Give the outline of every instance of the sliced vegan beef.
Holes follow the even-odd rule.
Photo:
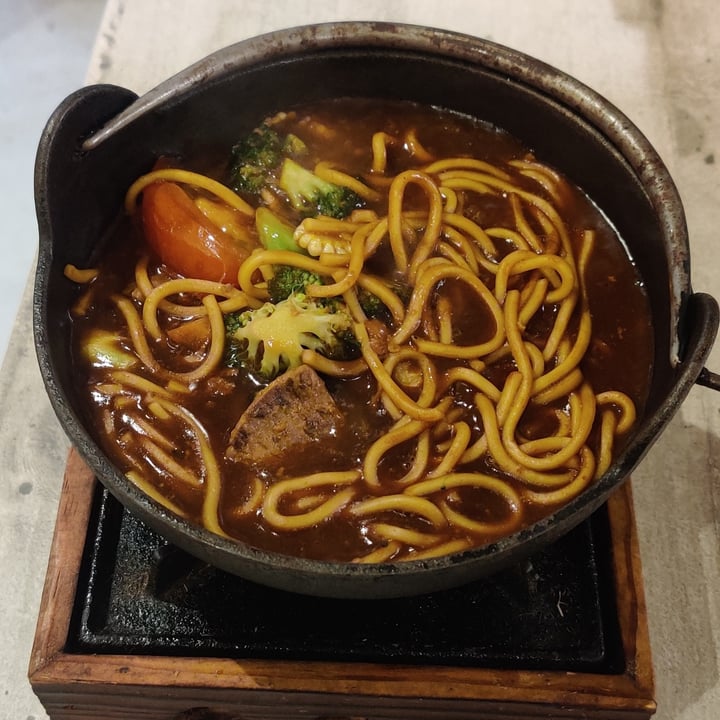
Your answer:
[[[310,366],[302,365],[279,376],[266,388],[259,393],[243,414],[232,431],[226,455],[232,460],[246,464],[268,468],[291,465],[301,452],[312,447],[321,449],[325,442],[334,436],[343,421],[342,415],[320,376]]]

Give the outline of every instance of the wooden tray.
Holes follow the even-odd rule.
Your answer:
[[[279,720],[284,718],[370,720],[395,718],[405,720],[500,720],[536,718],[577,718],[617,720],[648,718],[655,712],[653,672],[630,482],[626,483],[608,502],[612,541],[616,597],[626,670],[621,674],[603,674],[440,667],[265,660],[67,653],[65,649],[95,484],[93,474],[73,450],[68,459],[29,669],[29,682],[52,720],[106,719],[169,720]]]

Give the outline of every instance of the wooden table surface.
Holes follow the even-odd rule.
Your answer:
[[[306,23],[339,20],[385,20],[424,24],[468,33],[508,45],[563,69],[607,97],[642,129],[669,166],[684,202],[690,231],[693,288],[720,297],[720,174],[720,28],[715,1],[703,0],[663,3],[652,0],[596,0],[592,3],[569,0],[442,0],[386,1],[296,0],[292,2],[156,0],[109,0],[89,65],[87,83],[112,82],[140,93],[213,50],[263,32]],[[634,475],[633,484],[656,679],[657,720],[717,720],[720,711],[720,395],[696,385],[671,424]],[[30,277],[0,376],[0,457],[4,473],[0,491],[0,575],[4,584],[0,622],[5,651],[0,658],[0,719],[39,720],[47,716],[27,682],[27,668],[68,445],[45,396],[33,349],[30,312],[32,281]],[[720,342],[707,362],[710,369],[720,370]],[[33,236],[18,241],[37,243]]]

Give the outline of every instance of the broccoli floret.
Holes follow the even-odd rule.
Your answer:
[[[379,297],[365,288],[360,287],[358,290],[358,300],[363,311],[370,318],[379,318],[384,319],[388,313],[388,309]],[[412,292],[412,288],[404,282],[400,280],[395,279],[388,282],[388,286],[399,298],[406,307],[409,303]]]
[[[235,144],[231,151],[229,178],[229,185],[237,192],[257,194],[271,182],[285,157],[298,157],[307,153],[307,147],[302,139],[293,134],[282,136],[267,124],[263,123]]]
[[[294,134],[290,133],[284,138],[283,145],[283,150],[284,154],[294,157],[299,157],[307,154],[308,150],[307,146],[303,140]]]
[[[235,144],[231,150],[230,173],[230,186],[237,192],[257,193],[265,186],[272,171],[278,167],[283,157],[284,139],[274,130],[266,124],[262,124]]]
[[[243,367],[246,355],[243,343],[235,339],[235,334],[242,326],[241,318],[244,312],[232,312],[224,315],[225,333],[225,343],[224,364],[230,368],[238,368]]]
[[[344,359],[357,355],[357,341],[352,331],[352,319],[345,309],[333,308],[319,304],[302,294],[297,293],[278,303],[267,302],[259,308],[236,313],[234,318],[226,320],[230,343],[236,350],[235,361],[256,370],[267,382],[285,371],[300,365],[303,349],[311,349],[333,359]]]
[[[362,200],[353,190],[325,181],[290,158],[285,158],[282,165],[279,181],[279,186],[287,195],[293,207],[304,215],[310,216],[323,215],[339,219],[347,217],[353,210],[362,206]]]
[[[268,280],[267,288],[271,301],[275,303],[285,300],[291,295],[300,293],[305,294],[308,286],[313,285],[324,284],[323,280],[320,275],[298,267],[286,265],[278,265],[273,268],[274,273],[273,277]]]

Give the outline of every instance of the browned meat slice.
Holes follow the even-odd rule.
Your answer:
[[[292,456],[312,446],[321,447],[324,442],[334,436],[343,419],[339,410],[318,374],[310,366],[302,365],[281,375],[259,393],[243,414],[231,433],[227,456],[235,461],[269,468],[291,464]]]

